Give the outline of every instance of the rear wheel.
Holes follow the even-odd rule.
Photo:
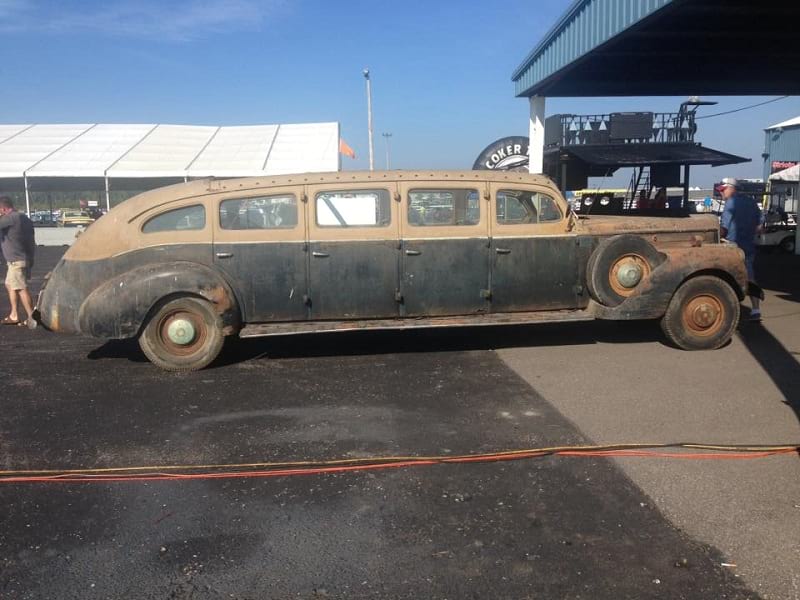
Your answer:
[[[740,304],[737,295],[728,283],[718,277],[710,276],[700,276],[689,280],[680,286],[669,303],[667,310],[661,321],[662,329],[669,340],[684,350],[699,350],[720,348],[730,340],[738,324],[740,313]]]
[[[782,239],[779,245],[781,250],[786,253],[794,254],[795,250],[795,236],[787,236]]]
[[[150,317],[139,337],[140,347],[149,360],[158,367],[170,371],[189,371],[202,369],[210,364],[218,355],[222,348],[224,341],[222,318],[214,311],[213,307],[208,301],[193,297],[182,297],[165,302]]]

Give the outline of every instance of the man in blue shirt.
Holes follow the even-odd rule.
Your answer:
[[[721,236],[736,244],[744,251],[749,282],[756,283],[754,270],[755,246],[756,235],[761,231],[764,223],[764,215],[753,197],[737,193],[738,182],[735,178],[725,178],[720,186],[725,205],[720,222]],[[760,298],[751,292],[752,309],[750,315],[751,320],[760,320]]]

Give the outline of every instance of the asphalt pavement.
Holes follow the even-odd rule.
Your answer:
[[[704,487],[711,463],[552,457],[504,463],[445,465],[368,472],[269,478],[153,482],[0,484],[0,598],[664,598],[790,598],[756,578],[740,576],[723,547],[728,538],[697,526],[704,513],[672,499],[693,482],[716,502],[736,504],[739,493],[752,494],[750,475],[783,498],[798,457],[729,463]],[[631,382],[648,391],[654,360],[678,397],[700,381],[713,390],[724,377],[712,370],[697,375],[688,361],[726,360],[744,341],[715,353],[685,353],[663,345],[654,324],[592,323],[538,327],[329,334],[231,342],[216,366],[198,373],[166,374],[149,365],[133,342],[109,342],[12,327],[0,328],[0,375],[4,381],[0,417],[0,457],[4,469],[81,468],[321,459],[381,455],[455,454],[596,441],[641,441],[645,435],[670,434],[669,413],[652,416],[620,400],[615,382]],[[702,391],[692,396],[694,411],[681,420],[698,437],[719,428],[725,400]],[[43,248],[35,270],[35,284],[56,261],[62,249]],[[787,512],[766,504],[773,530],[793,531]],[[774,432],[768,418],[755,416],[752,440]],[[647,477],[673,480],[667,502]],[[796,420],[777,432],[791,437]],[[770,359],[783,368],[791,368],[785,357]],[[726,478],[729,486],[722,493],[716,483]]]

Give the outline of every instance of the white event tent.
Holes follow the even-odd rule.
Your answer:
[[[28,212],[30,212],[30,191],[59,190],[105,190],[107,207],[110,207],[110,189],[144,189],[205,177],[242,177],[297,173],[338,171],[340,167],[339,143],[340,129],[338,122],[319,123],[240,126],[196,126],[157,124],[70,124],[0,125],[0,191],[25,191]]]

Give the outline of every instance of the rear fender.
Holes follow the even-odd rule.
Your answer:
[[[187,295],[201,297],[211,302],[217,312],[222,316],[225,334],[232,334],[238,329],[240,322],[238,304],[231,288],[219,273],[206,266],[195,263],[178,261],[148,265],[133,269],[106,281],[95,289],[86,299],[81,306],[78,317],[81,332],[97,337],[117,339],[137,336],[150,313],[160,302],[169,297]]]
[[[594,302],[590,303],[589,309],[597,318],[615,320],[642,319],[655,319],[663,316],[672,297],[679,286],[689,278],[700,275],[716,275],[727,281],[742,300],[747,292],[747,276],[743,252],[733,244],[715,244],[698,247],[666,249],[661,251],[667,258],[651,272],[650,276],[637,287],[631,296],[615,307],[607,307]]]

